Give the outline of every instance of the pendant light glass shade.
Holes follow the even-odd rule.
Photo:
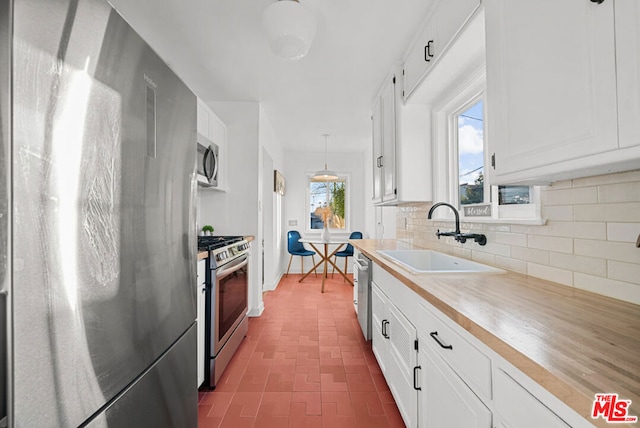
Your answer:
[[[325,139],[325,160],[324,169],[316,172],[312,178],[313,180],[320,181],[329,181],[338,179],[338,176],[336,172],[328,169],[327,164],[327,143],[328,133],[324,135]]]
[[[306,56],[311,45],[316,32],[316,22],[313,14],[296,0],[280,0],[273,3],[266,8],[262,17],[262,22],[268,37],[271,49],[275,55],[287,60],[298,60]]]

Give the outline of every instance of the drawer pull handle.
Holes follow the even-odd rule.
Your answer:
[[[452,345],[446,345],[442,343],[438,337],[438,332],[436,331],[432,332],[431,331],[430,335],[442,348],[447,349],[453,349]]]
[[[430,62],[432,57],[434,56],[431,52],[431,45],[432,45],[434,41],[432,40],[430,40],[425,47],[424,54],[425,60],[426,62]]]
[[[415,390],[420,391],[421,391],[421,387],[419,386],[417,386],[417,381],[418,377],[417,372],[419,370],[421,370],[421,366],[416,366],[415,368],[414,366],[413,381],[413,386]]]
[[[390,338],[387,333],[387,329],[386,328],[389,323],[389,321],[387,320],[382,320],[382,335],[387,339],[389,339]]]

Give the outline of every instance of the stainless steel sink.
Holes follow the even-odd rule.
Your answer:
[[[380,255],[402,266],[412,272],[420,274],[425,273],[505,273],[504,270],[469,260],[449,255],[431,250],[376,250]]]

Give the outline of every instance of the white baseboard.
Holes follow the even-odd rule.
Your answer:
[[[259,308],[250,310],[247,315],[247,316],[252,317],[260,317],[263,312],[265,308],[264,307],[264,302],[261,302],[259,306]]]
[[[263,291],[274,291],[284,275],[281,271],[278,276],[276,278],[272,283],[265,283],[263,286]]]

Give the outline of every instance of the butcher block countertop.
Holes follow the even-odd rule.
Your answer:
[[[633,400],[628,415],[640,416],[640,306],[536,278],[516,273],[497,274],[481,273],[451,274],[414,274],[378,254],[375,250],[422,249],[405,242],[393,240],[350,240],[351,244],[470,333],[596,426],[608,426],[602,418],[595,420],[590,418],[595,393],[618,393],[620,398]]]

